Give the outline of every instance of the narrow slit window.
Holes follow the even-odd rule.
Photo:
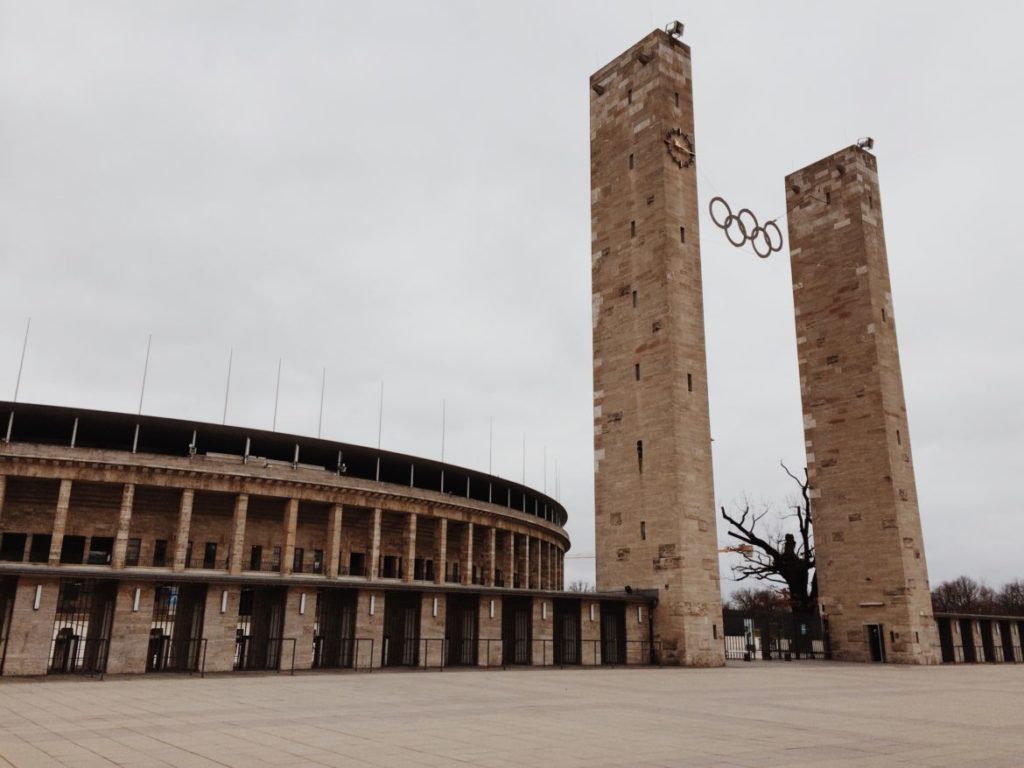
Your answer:
[[[638,461],[638,469],[641,474],[643,470],[643,440],[638,440],[636,444],[637,455]]]
[[[680,230],[680,241],[681,243],[685,243],[685,227],[681,226],[679,232]]]
[[[630,227],[631,237],[636,237],[637,229],[636,222],[637,221],[633,220],[630,223]]]
[[[635,165],[635,161],[634,154],[630,153],[632,154],[629,154],[628,162],[628,166],[630,170],[634,169]]]
[[[898,430],[897,428],[896,433],[897,444],[900,445],[902,444],[901,439],[901,434],[899,428]]]
[[[868,199],[869,205],[869,209],[873,209],[874,207],[873,194],[872,196],[869,192]]]
[[[884,309],[884,306],[881,310],[882,318],[884,323],[887,320],[885,307]]]
[[[713,624],[713,639],[717,639],[717,624]]]
[[[632,104],[633,98],[633,93],[632,89],[628,89],[627,94],[627,103]]]
[[[640,364],[636,363],[634,367],[635,378],[636,382],[640,380]]]
[[[826,190],[825,195],[825,200],[826,204],[831,204],[831,192]]]
[[[687,383],[688,391],[691,392],[693,391],[693,381],[692,374],[688,372],[687,377]]]
[[[680,105],[679,93],[675,91],[674,96],[674,100],[675,106],[677,109]]]
[[[640,526],[640,530],[641,540],[646,540],[646,525],[645,521],[641,521]]]
[[[636,290],[632,290],[632,305],[635,309],[638,305],[638,295]]]

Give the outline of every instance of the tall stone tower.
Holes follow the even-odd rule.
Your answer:
[[[662,31],[653,32],[591,76],[592,260],[597,589],[657,589],[660,604],[654,612],[654,632],[666,663],[706,666],[724,664],[703,313],[690,48]]]
[[[786,177],[786,188],[797,339],[808,470],[812,491],[819,599],[830,627],[833,654],[840,659],[861,661],[878,660],[927,664],[938,663],[938,638],[932,612],[896,335],[875,156],[858,147],[849,147]]]

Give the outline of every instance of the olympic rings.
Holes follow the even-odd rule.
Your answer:
[[[762,227],[755,214],[749,208],[744,208],[734,215],[728,203],[722,197],[716,196],[709,203],[709,213],[714,224],[724,231],[729,242],[736,247],[741,247],[749,241],[759,258],[767,258],[771,253],[781,251],[783,244],[783,237],[780,229],[774,220],[768,222]],[[716,204],[720,205],[716,214]]]

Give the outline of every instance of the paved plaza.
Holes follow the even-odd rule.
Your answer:
[[[0,692],[0,766],[45,767],[156,766],[258,768],[262,766],[559,766],[786,767],[809,766],[944,766],[1024,767],[1024,666],[992,665],[930,668],[779,662],[732,666],[718,670],[648,669],[397,672],[250,676],[109,678],[105,680],[3,681]]]

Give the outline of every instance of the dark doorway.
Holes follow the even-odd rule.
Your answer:
[[[164,671],[187,672],[199,671],[202,660],[202,636],[207,590],[206,584],[161,584],[156,586],[146,668],[147,672]]]
[[[318,668],[350,668],[354,666],[355,649],[354,644],[357,595],[356,590],[336,589],[320,589],[317,595],[317,609],[314,636],[314,656],[313,667]]]
[[[29,562],[38,563],[48,563],[52,540],[52,535],[43,533],[33,533],[29,547]]]
[[[881,663],[885,662],[885,654],[883,629],[881,624],[870,624],[866,626],[867,639],[871,661]]]
[[[1000,620],[999,624],[1002,654],[1002,661],[1011,663],[1016,661],[1012,637],[1010,621],[1004,620]]]
[[[532,601],[528,598],[516,598],[504,597],[502,605],[502,631],[503,663],[507,665],[529,665],[532,661]]]
[[[619,603],[606,602],[601,604],[601,663],[610,665],[626,663],[626,641],[625,604]]]
[[[553,660],[555,665],[577,665],[581,663],[581,638],[580,601],[567,599],[553,601],[554,607],[554,655]]]
[[[417,592],[387,592],[386,597],[384,631],[384,645],[382,659],[384,666],[418,666],[421,595]]]
[[[983,654],[985,662],[993,663],[997,661],[993,637],[992,624],[991,620],[980,620],[979,622],[981,633]]]
[[[0,561],[21,562],[23,559],[28,538],[26,533],[17,533],[5,532],[0,537]]]
[[[105,671],[112,623],[117,582],[79,579],[62,579],[60,583],[49,662],[49,672],[57,674],[97,674]]]
[[[942,659],[944,663],[955,663],[956,659],[951,622],[950,618],[938,618],[937,623]]]
[[[963,661],[966,663],[974,663],[978,660],[974,640],[972,621],[968,619],[958,619],[963,655]]]
[[[474,595],[447,595],[446,614],[447,664],[453,666],[473,666],[477,665],[478,636],[479,597]]]
[[[17,577],[1,577],[0,582],[0,647],[0,675],[2,675],[6,656],[13,612],[17,583]]]
[[[235,670],[264,670],[279,669],[281,653],[286,589],[279,587],[255,587],[242,589],[240,597],[239,618],[236,633]]]
[[[82,564],[85,554],[85,547],[86,541],[84,536],[75,536],[65,535],[62,540],[61,545],[60,564]]]

